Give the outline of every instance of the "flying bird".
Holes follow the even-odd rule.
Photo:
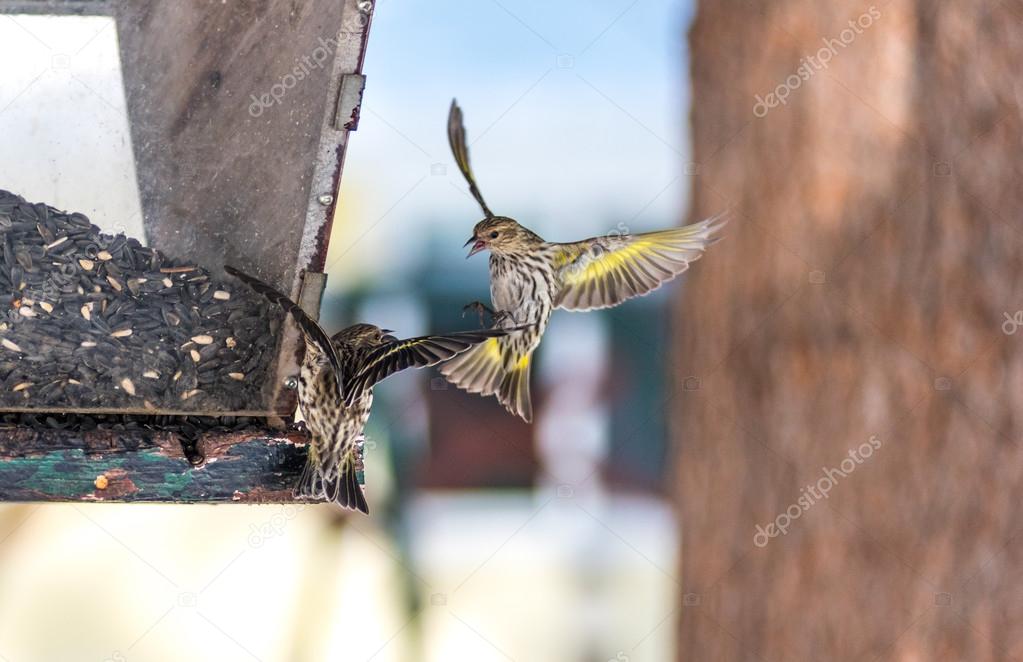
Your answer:
[[[354,324],[331,337],[290,298],[267,284],[230,266],[224,269],[291,314],[304,336],[305,352],[298,380],[298,399],[312,439],[306,465],[294,495],[299,497],[324,498],[343,507],[369,513],[367,501],[357,478],[356,449],[370,414],[374,385],[390,375],[407,368],[433,366],[492,339],[504,336],[508,332],[501,329],[488,329],[398,340],[389,330],[366,324]]]
[[[465,308],[492,314],[495,327],[510,329],[526,325],[523,331],[510,331],[506,337],[494,338],[444,364],[439,370],[449,381],[468,392],[495,396],[508,411],[529,422],[533,416],[529,390],[531,356],[539,344],[554,308],[581,311],[611,307],[633,297],[645,295],[684,272],[715,240],[726,219],[721,215],[684,227],[633,235],[616,232],[571,243],[550,243],[509,217],[495,215],[483,199],[471,167],[461,108],[453,99],[448,120],[448,139],[456,162],[484,216],[465,245],[471,248],[467,257],[488,249],[492,308],[476,301]]]

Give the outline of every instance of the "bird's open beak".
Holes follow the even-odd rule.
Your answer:
[[[473,244],[472,248],[465,258],[473,257],[472,256],[481,251],[487,249],[487,245],[483,240],[478,240],[474,237],[471,237],[464,245],[463,247],[467,247],[471,244]]]

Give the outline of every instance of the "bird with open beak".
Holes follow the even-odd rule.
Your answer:
[[[487,249],[488,245],[486,240],[477,237],[475,233],[462,247],[467,247],[472,245],[472,248],[466,256],[467,259],[480,252]]]
[[[475,301],[465,308],[493,314],[495,326],[511,330],[520,327],[501,338],[493,338],[445,363],[439,370],[450,381],[467,392],[494,395],[511,412],[530,422],[532,415],[529,387],[531,356],[539,344],[554,308],[581,311],[615,306],[628,299],[647,294],[687,270],[717,238],[726,221],[721,215],[684,227],[634,235],[615,233],[570,243],[550,243],[511,218],[495,215],[483,199],[471,168],[461,109],[453,100],[448,119],[448,139],[456,161],[484,215],[464,247],[471,247],[467,258],[488,249],[492,308]]]

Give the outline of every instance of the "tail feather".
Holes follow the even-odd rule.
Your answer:
[[[324,488],[322,478],[322,474],[313,461],[307,461],[297,485],[294,490],[294,495],[299,498],[318,499],[323,497],[324,493]]]
[[[497,396],[499,401],[503,404],[508,411],[520,417],[528,424],[532,419],[532,409],[529,389],[530,373],[530,358],[528,354],[521,362],[510,371],[506,373],[501,382]]]
[[[353,457],[344,462],[341,468],[326,475],[323,469],[311,461],[307,462],[294,493],[296,497],[312,499],[324,498],[344,508],[356,510],[369,514],[369,508],[362,487],[359,483],[355,461]]]
[[[443,364],[440,368],[440,372],[455,385],[470,393],[478,393],[484,395],[491,395],[497,392],[504,374],[499,339],[493,338]]]
[[[356,464],[354,455],[349,454],[337,471],[324,478],[324,491],[328,500],[344,508],[357,510],[369,515],[369,507],[364,494],[363,489],[358,480]]]
[[[484,395],[495,395],[501,404],[511,413],[520,417],[527,422],[531,422],[532,412],[529,389],[531,355],[527,355],[518,360],[511,368],[505,368],[506,362],[499,339],[494,338],[448,361],[441,366],[440,371],[451,383],[468,392]]]

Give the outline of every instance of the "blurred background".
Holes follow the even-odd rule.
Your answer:
[[[535,424],[527,427],[493,402],[448,387],[435,371],[402,374],[380,385],[368,433],[366,465],[372,518],[340,517],[327,506],[174,507],[170,506],[9,505],[0,511],[0,660],[88,659],[433,660],[665,660],[674,657],[679,532],[666,497],[665,353],[668,302],[685,284],[674,287],[608,313],[555,315],[534,371]],[[379,1],[376,6],[365,68],[367,85],[358,132],[352,133],[329,251],[322,321],[330,331],[362,319],[410,335],[478,326],[476,315],[461,316],[466,302],[489,299],[486,255],[466,262],[462,245],[481,216],[449,154],[445,126],[452,96],[463,106],[477,175],[491,205],[552,240],[567,241],[614,232],[640,232],[679,224],[689,193],[685,32],[693,11],[688,2],[437,3]],[[9,143],[0,158],[1,185],[28,198],[83,212],[104,228],[143,235],[115,28],[109,17],[0,16],[0,126]]]
[[[362,318],[411,334],[476,325],[460,306],[486,295],[486,259],[464,260],[462,245],[479,214],[448,154],[444,126],[452,95],[465,111],[474,167],[490,206],[554,240],[673,226],[731,209],[729,235],[681,280],[655,295],[598,314],[555,314],[534,373],[535,425],[527,428],[487,401],[447,388],[433,373],[403,374],[383,383],[369,428],[367,478],[372,518],[343,517],[324,507],[5,506],[0,513],[0,660],[72,659],[447,660],[1005,660],[1023,657],[1019,590],[1023,496],[1021,310],[1021,85],[1023,1],[893,0],[852,4],[781,0],[427,3],[380,0],[374,12],[361,125],[352,137],[329,254],[323,320],[331,330]],[[0,108],[2,185],[27,197],[130,224],[140,219],[114,32],[104,18],[46,19],[0,15]]]

